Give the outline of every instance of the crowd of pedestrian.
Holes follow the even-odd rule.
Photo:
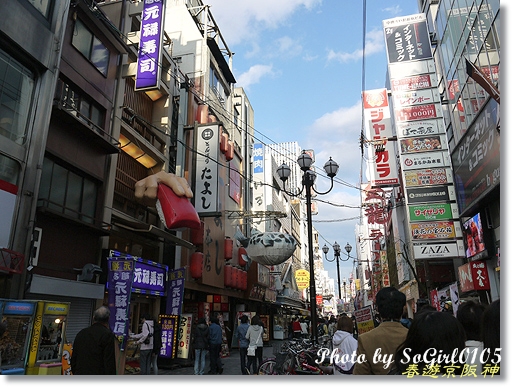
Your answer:
[[[332,352],[332,367],[334,375],[442,375],[448,373],[455,375],[467,374],[471,376],[483,375],[490,366],[494,375],[498,375],[501,361],[500,328],[500,299],[488,305],[472,300],[461,302],[455,314],[438,310],[423,300],[418,300],[413,318],[406,317],[406,296],[394,287],[384,287],[376,294],[375,309],[378,319],[376,327],[362,334],[358,334],[356,320],[345,313],[327,318],[320,316],[315,328],[311,327],[310,320],[296,317],[292,320],[291,332],[294,338],[311,338],[313,329],[317,330],[318,338],[325,336],[329,338]],[[110,309],[106,306],[101,306],[93,313],[93,325],[78,332],[74,341],[70,363],[73,375],[117,375],[116,353],[117,339],[109,327]],[[194,375],[201,375],[205,373],[207,354],[209,358],[210,375],[224,373],[221,357],[223,333],[217,316],[211,316],[208,320],[201,318],[194,324],[191,342],[194,356]],[[242,315],[234,334],[239,350],[241,375],[257,375],[263,360],[263,337],[266,329],[258,314],[248,313]],[[129,339],[140,347],[140,375],[158,374],[157,359],[162,346],[160,325],[148,314],[143,314],[140,323],[141,333],[129,333]],[[433,351],[446,354],[459,353],[464,355],[450,358],[450,364],[434,364],[422,356]]]

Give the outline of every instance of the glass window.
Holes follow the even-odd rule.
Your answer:
[[[93,35],[78,18],[75,23],[75,28],[72,40],[73,46],[79,50],[102,74],[106,76],[108,68],[108,64],[110,53],[108,49],[101,42],[98,38]]]
[[[15,160],[1,154],[0,155],[0,180],[3,180],[14,185],[18,185],[18,179],[20,171],[20,165]]]
[[[65,213],[74,218],[78,218],[80,210],[81,204],[82,183],[83,179],[79,176],[75,174],[70,172],[69,175],[67,192],[66,199],[66,211]]]
[[[102,74],[107,75],[109,56],[109,52],[107,48],[102,44],[100,40],[95,37],[93,39],[93,46],[91,56],[91,61]]]
[[[97,199],[97,188],[95,184],[91,181],[84,179],[83,189],[82,210],[84,217],[82,220],[89,223],[92,223],[95,216],[96,203]]]
[[[45,158],[39,194],[39,199],[48,201],[42,204],[55,211],[80,220],[87,223],[94,223],[98,188],[97,184],[85,177],[71,171],[47,158]]]
[[[64,83],[62,99],[62,103],[65,109],[75,116],[88,124],[91,123],[97,126],[96,130],[99,132],[104,130],[104,110],[98,105],[87,95],[82,95],[71,87],[74,87]]]
[[[66,182],[67,178],[67,170],[60,166],[61,165],[54,164],[51,179],[51,188],[49,194],[49,208],[59,210],[64,207],[65,203]]]
[[[48,19],[50,11],[50,6],[51,4],[50,0],[28,0],[29,3],[46,18]]]
[[[76,20],[75,26],[75,30],[73,35],[72,42],[73,46],[79,50],[85,57],[89,59],[91,54],[92,39],[93,37],[89,31],[83,24],[80,20]]]
[[[19,144],[23,144],[26,140],[27,126],[28,118],[34,85],[33,74],[6,53],[0,49],[0,135],[6,137]]]

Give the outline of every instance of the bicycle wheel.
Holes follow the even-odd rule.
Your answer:
[[[290,356],[283,361],[283,362],[281,366],[282,372],[285,375],[289,375],[294,374],[294,363],[295,365],[294,359]]]
[[[258,370],[258,374],[261,375],[275,375],[277,374],[276,367],[276,361],[272,359],[271,360],[267,360],[263,362],[260,366]]]

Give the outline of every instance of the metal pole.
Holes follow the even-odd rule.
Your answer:
[[[317,319],[316,310],[316,293],[314,269],[313,235],[312,234],[312,221],[311,198],[311,188],[312,184],[309,180],[307,173],[304,173],[303,180],[303,184],[305,185],[306,193],[307,218],[308,234],[308,251],[309,255],[310,277],[310,294],[311,316],[311,328],[313,340],[313,344],[318,344]]]
[[[339,298],[341,301],[341,284],[340,279],[339,262],[339,254],[336,254],[337,273],[338,287]]]

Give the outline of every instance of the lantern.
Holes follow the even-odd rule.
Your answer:
[[[197,246],[203,244],[204,226],[204,222],[202,221],[199,229],[190,229],[190,242]]]
[[[233,267],[229,265],[226,265],[224,269],[224,285],[227,287],[233,287]]]
[[[196,114],[196,119],[200,125],[201,124],[208,123],[208,105],[204,104],[206,105],[199,105]]]
[[[228,148],[225,154],[226,154],[226,160],[229,161],[233,159],[234,155],[234,142],[232,141],[228,141]]]
[[[201,278],[202,277],[203,257],[203,253],[199,252],[196,252],[191,255],[190,260],[190,274],[192,278],[197,279]]]
[[[233,253],[233,240],[227,237],[226,237],[224,245],[224,256],[225,260],[229,260],[232,259]]]
[[[247,264],[247,261],[246,261],[248,258],[247,253],[244,247],[240,247],[238,250],[238,264],[243,267]]]
[[[241,271],[241,284],[240,289],[242,290],[246,290],[247,288],[247,274],[249,274],[245,271]]]
[[[222,128],[221,130],[220,141],[220,150],[224,153],[226,153],[228,150],[228,141],[229,137],[227,133],[222,132]]]
[[[294,237],[288,234],[277,232],[265,232],[263,233],[257,230],[253,230],[250,238],[245,237],[241,232],[240,229],[237,229],[234,236],[246,250],[248,256],[251,260],[264,265],[277,265],[283,263],[291,257],[297,245],[297,242]]]
[[[240,289],[240,272],[241,270],[237,268],[234,268],[234,286],[232,286],[236,289]]]

